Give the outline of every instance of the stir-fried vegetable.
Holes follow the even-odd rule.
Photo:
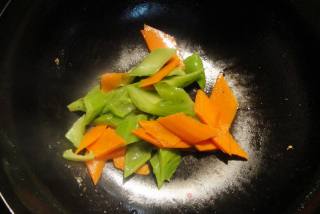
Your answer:
[[[218,129],[217,128],[213,128],[205,124],[203,124],[198,121],[197,120],[182,113],[178,113],[176,114],[170,115],[166,117],[160,118],[159,121],[162,125],[175,134],[183,140],[192,144],[196,144],[204,140],[218,136],[220,133]]]
[[[103,75],[102,74],[100,82],[101,90],[105,92],[108,92],[116,88],[129,84],[133,79],[133,78],[126,73],[107,73]]]
[[[147,162],[151,157],[151,147],[147,144],[143,142],[138,142],[128,146],[128,148],[125,157],[124,177],[127,177],[134,173],[134,172]]]
[[[130,76],[148,76],[152,75],[161,69],[170,58],[175,54],[176,50],[171,48],[161,48],[153,50],[139,65],[138,65],[130,72],[129,73]]]
[[[152,121],[140,121],[139,123],[140,125],[144,130],[146,134],[151,135],[149,136],[158,142],[159,142],[160,148],[188,148],[192,147],[188,144],[184,142],[178,137],[160,124],[159,122],[155,120],[150,120]],[[150,141],[147,139],[143,139],[148,142]],[[152,144],[153,140],[151,140]]]
[[[106,126],[105,125],[101,125],[92,128],[86,132],[86,133],[83,137],[79,146],[76,152],[77,153],[78,153],[92,144],[96,141],[97,141],[99,137],[103,134],[106,128]]]
[[[144,28],[141,32],[150,51],[152,51],[159,48],[177,48],[177,44],[175,38],[157,29],[147,25],[144,25]],[[179,60],[179,64],[182,65],[183,63],[180,56],[176,54],[176,55],[172,57]]]
[[[93,160],[95,156],[94,155],[92,152],[85,155],[79,155],[73,152],[72,149],[70,149],[66,150],[63,154],[63,157],[68,160],[77,161],[84,161]]]
[[[166,79],[162,81],[172,86],[176,87],[183,88],[191,84],[195,81],[199,79],[201,74],[200,70],[195,72],[183,75],[172,77]]]
[[[125,165],[125,156],[119,156],[121,157],[114,158],[113,161],[114,167],[123,171],[124,171]],[[149,164],[145,164],[143,165],[135,171],[136,174],[145,175],[151,174],[150,173],[150,169],[148,165]]]
[[[128,92],[127,87],[123,87],[114,91],[112,95],[111,96],[113,97],[109,97],[108,102],[105,107],[104,111],[106,111],[106,108],[112,113],[116,116],[123,118],[124,117],[130,113],[135,109],[135,107],[130,98]]]
[[[181,156],[179,155],[177,151],[168,150],[164,149],[159,149],[159,151],[155,154],[154,155],[150,161],[151,165],[152,165],[153,171],[156,177],[158,188],[161,188],[165,180],[170,181],[171,178],[179,165],[181,161]]]
[[[167,76],[169,77],[172,76],[181,76],[186,75],[186,74],[183,67],[179,66],[181,67],[177,67],[170,72]]]
[[[77,148],[79,145],[85,131],[85,125],[86,127],[85,120],[85,115],[84,115],[78,119],[72,126],[66,134],[65,136],[73,145],[73,146]]]
[[[123,118],[118,117],[114,115],[111,113],[105,113],[107,114],[103,114],[96,118],[92,123],[93,125],[97,125],[104,124],[109,126],[116,127],[120,124],[123,119]]]
[[[86,161],[86,165],[91,178],[92,178],[93,183],[96,185],[98,182],[100,178],[103,171],[104,166],[105,168],[106,161],[104,160],[89,160],[91,161]]]
[[[216,111],[218,115],[219,114],[218,124],[225,132],[229,129],[236,114],[238,106],[238,103],[236,98],[227,83],[223,76],[224,75],[220,75],[217,80],[215,84],[211,94],[210,99],[212,103],[212,107],[213,111]]]
[[[175,67],[179,65],[179,60],[175,59],[173,59],[167,63],[164,67],[157,72],[151,76],[142,80],[140,84],[141,87],[145,87],[150,86],[154,84],[159,82],[160,81],[170,73]]]
[[[117,126],[116,131],[125,141],[126,144],[130,144],[139,141],[140,139],[131,132],[137,128],[138,128],[138,124],[140,120],[147,120],[147,115],[141,114],[137,115],[130,115]]]
[[[109,72],[100,76],[100,84],[94,87],[84,96],[71,103],[66,107],[72,112],[76,111],[83,114],[72,126],[65,136],[74,146],[76,150],[68,149],[63,153],[63,157],[68,160],[85,162],[93,182],[96,186],[101,176],[107,161],[112,161],[114,167],[122,171],[125,179],[134,174],[149,175],[151,171],[155,176],[158,188],[162,187],[164,183],[172,178],[182,159],[180,150],[201,152],[220,151],[230,156],[237,156],[244,159],[248,159],[248,155],[236,141],[229,130],[237,111],[238,103],[222,74],[217,79],[209,98],[203,90],[206,84],[205,74],[203,64],[199,55],[195,53],[183,60],[180,56],[175,38],[146,24],[141,32],[145,40],[150,52],[140,63],[127,72]],[[197,92],[194,101],[184,88],[196,82],[200,88]]]
[[[135,85],[131,85],[133,86],[128,86],[128,89],[129,95],[134,105],[141,111],[146,113],[153,114],[157,108],[157,104],[161,101],[161,99],[159,95],[153,91],[142,89]]]
[[[214,111],[210,110],[213,109],[213,104],[207,96],[202,90],[198,90],[196,96],[195,100],[195,104],[194,109],[196,114],[201,121],[213,127],[215,127],[218,121],[218,111]]]
[[[73,112],[76,111],[80,111],[85,112],[86,110],[85,105],[83,99],[84,98],[79,98],[79,99],[69,104],[67,107],[69,110],[69,111]]]
[[[194,54],[190,56],[184,60],[185,68],[186,73],[200,72],[200,76],[197,82],[201,89],[204,89],[206,82],[204,70],[202,61],[199,55],[195,53]]]
[[[89,91],[87,95],[83,98],[86,111],[85,117],[84,119],[86,124],[89,124],[103,109],[106,103],[106,93],[105,93],[100,90],[100,86],[95,86],[94,88]]]
[[[117,134],[116,133],[114,129],[108,128],[106,129],[105,129],[101,136],[96,141],[96,142],[87,147],[88,150],[93,152],[96,158],[100,158],[121,148],[125,146],[125,140]]]

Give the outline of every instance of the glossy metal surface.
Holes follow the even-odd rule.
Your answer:
[[[17,213],[28,210],[34,213],[226,213],[270,213],[315,212],[318,203],[317,194],[319,187],[319,139],[317,82],[315,76],[318,57],[312,53],[319,48],[319,38],[311,25],[307,24],[297,9],[291,4],[214,3],[215,7],[205,3],[177,1],[173,2],[162,1],[152,2],[133,1],[119,3],[103,1],[26,1],[12,3],[0,22],[1,31],[0,42],[2,53],[0,57],[0,150],[1,154],[0,177],[0,191]],[[148,52],[139,31],[145,22],[175,36],[182,54],[186,56],[194,51],[199,52],[204,61],[208,82],[206,89],[208,93],[219,72],[224,72],[240,103],[240,108],[231,131],[239,143],[249,152],[250,158],[247,162],[235,159],[228,159],[221,153],[197,155],[186,153],[182,163],[171,182],[158,191],[152,176],[146,177],[136,176],[123,182],[121,173],[108,164],[97,187],[93,186],[85,168],[82,164],[68,162],[62,159],[61,154],[69,145],[63,134],[78,116],[67,111],[66,106],[72,100],[83,95],[97,80],[97,76],[106,71],[115,70],[126,71]],[[190,87],[190,94],[195,93]]]

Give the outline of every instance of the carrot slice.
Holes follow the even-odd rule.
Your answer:
[[[90,161],[86,161],[86,165],[88,169],[90,175],[95,185],[97,184],[100,178],[107,160],[109,160],[120,157],[125,155],[126,150],[125,148],[121,148],[121,149],[116,150],[103,156],[98,159],[95,159]]]
[[[240,146],[229,132],[226,134],[230,142],[231,150],[231,154],[245,159],[248,160],[248,155]]]
[[[177,46],[177,44],[175,38],[157,29],[147,25],[144,25],[144,28],[141,32],[150,51],[160,48],[176,48]],[[182,59],[177,54],[173,57],[178,60],[180,65],[183,65]]]
[[[125,156],[120,156],[116,158],[113,158],[113,163],[114,167],[123,171],[125,166]]]
[[[216,127],[217,126],[218,118],[218,111],[215,110],[212,103],[205,93],[201,90],[198,90],[196,94],[194,109],[194,110],[196,114],[200,119],[203,122],[207,124],[212,127]]]
[[[158,141],[159,141],[161,145],[165,148],[190,148],[190,145],[184,142],[178,137],[171,132],[159,123],[158,121],[153,120],[151,121],[140,121],[139,124],[146,132],[148,134]]]
[[[97,141],[88,147],[86,148],[90,151],[92,151],[97,159],[103,157],[103,156],[116,150],[124,147],[125,145],[125,140],[116,133],[114,129],[110,128],[107,128],[100,137]]]
[[[203,141],[200,143],[195,145],[195,147],[197,150],[202,152],[207,151],[212,151],[219,150],[219,148],[217,147],[212,139],[208,139],[208,140]]]
[[[231,143],[229,137],[226,133],[224,133],[220,135],[216,137],[215,137],[212,139],[217,147],[225,153],[229,154],[227,155],[232,155],[231,148]]]
[[[125,156],[118,156],[120,157],[113,158],[113,164],[115,168],[122,170],[124,170],[125,164]]]
[[[102,134],[106,128],[108,126],[104,125],[98,125],[88,130],[83,137],[77,150],[76,149],[76,154],[77,154],[81,151],[89,146],[97,140]]]
[[[114,158],[115,158],[125,155],[126,151],[126,150],[125,146],[124,148],[121,148],[114,151],[101,156],[102,157],[96,158],[94,159],[101,160],[106,160],[104,161],[110,160]]]
[[[145,164],[139,168],[136,172],[138,174],[142,175],[146,175],[150,174],[150,168],[148,164]]]
[[[211,94],[210,99],[212,103],[212,111],[214,112],[218,112],[218,118],[219,116],[218,123],[219,127],[224,131],[230,130],[229,129],[236,114],[237,108],[238,108],[238,104],[237,100],[232,91],[228,85],[223,75],[220,75],[217,80],[214,86],[213,90]]]
[[[173,69],[179,65],[179,60],[175,58],[174,58],[168,62],[164,67],[157,72],[151,76],[142,80],[140,83],[140,87],[145,87],[150,86],[160,81],[170,73]]]
[[[107,92],[112,90],[120,86],[128,81],[128,75],[125,73],[106,73],[102,75],[100,81],[100,86],[102,91]]]
[[[97,184],[102,174],[104,167],[106,163],[106,161],[104,160],[99,160],[93,159],[95,160],[87,161],[86,160],[86,165],[89,172],[91,178],[95,186]]]
[[[160,123],[162,125],[180,138],[184,141],[188,143],[195,144],[205,140],[216,136],[220,133],[220,129],[213,128],[205,124],[201,123],[193,118],[188,116],[183,113],[177,113],[164,117],[163,117],[158,120]]]
[[[150,51],[151,51],[158,48],[176,48],[177,45],[176,42],[175,38],[157,29],[145,24],[143,30],[141,30],[141,32],[143,36]]]
[[[154,138],[150,135],[142,128],[137,128],[139,129],[135,129],[132,133],[143,140],[154,145],[159,148],[163,148],[162,144],[156,139]]]
[[[125,166],[125,156],[119,156],[121,157],[114,158],[113,161],[114,167],[123,171]],[[146,175],[150,174],[150,169],[148,165],[149,164],[145,164],[139,168],[135,173],[142,175]]]

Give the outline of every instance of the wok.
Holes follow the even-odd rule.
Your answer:
[[[296,1],[240,2],[156,1],[48,1],[27,0],[8,2],[0,17],[0,153],[0,196],[15,213],[239,213],[319,213],[320,196],[319,147],[318,84],[319,17],[317,13],[320,5],[316,2]],[[182,52],[186,54],[197,51],[204,60],[208,79],[206,91],[209,92],[218,72],[223,72],[239,100],[240,108],[231,131],[237,140],[248,152],[250,157],[248,161],[229,159],[220,153],[197,155],[187,154],[171,182],[166,184],[161,190],[157,189],[152,176],[146,177],[136,176],[123,182],[121,173],[108,164],[98,185],[94,187],[83,164],[65,161],[61,156],[62,152],[70,146],[63,135],[78,115],[68,112],[65,105],[82,95],[97,81],[97,77],[104,72],[113,70],[126,71],[133,65],[140,61],[147,51],[139,31],[145,22],[175,36]]]

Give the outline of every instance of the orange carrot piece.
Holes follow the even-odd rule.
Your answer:
[[[190,148],[191,146],[191,145],[181,140],[182,141],[180,141],[177,143],[173,145],[165,147],[163,148],[168,148],[179,149],[183,149]]]
[[[145,87],[150,86],[154,84],[159,82],[160,81],[170,73],[175,67],[179,65],[179,60],[174,58],[168,62],[164,67],[157,72],[151,76],[140,81],[140,87]]]
[[[205,140],[216,136],[220,133],[220,129],[213,128],[196,120],[193,118],[188,116],[183,113],[176,113],[159,119],[160,124],[176,135],[184,141],[188,143],[195,144]]]
[[[225,153],[229,155],[232,155],[231,148],[231,143],[229,137],[226,133],[222,133],[224,134],[220,134],[219,136],[215,137],[212,139],[217,147]]]
[[[144,25],[144,28],[141,32],[147,45],[149,50],[152,51],[159,48],[177,48],[177,44],[175,38],[157,29],[147,25]],[[183,61],[180,56],[176,54],[174,57],[174,59],[178,60],[180,65],[183,65]]]
[[[86,165],[90,175],[95,186],[97,184],[102,174],[104,167],[106,163],[106,161],[104,160],[99,160],[93,159],[95,160],[86,161]]]
[[[93,152],[95,156],[95,158],[99,159],[105,155],[110,153],[125,146],[125,140],[116,133],[114,129],[110,128],[107,128],[103,133],[99,139],[94,143],[88,147],[87,148],[88,150]]]
[[[140,175],[149,175],[150,173],[150,168],[148,164],[145,164],[139,168],[135,173],[139,174]]]
[[[200,119],[202,121],[207,124],[211,127],[217,127],[221,130],[219,135],[212,138],[199,143],[195,145],[196,149],[199,151],[210,151],[219,149],[226,153],[230,155],[235,155],[248,160],[248,155],[240,146],[234,139],[229,131],[229,129],[235,116],[238,107],[238,103],[235,96],[222,75],[220,75],[217,80],[212,91],[210,98],[208,98],[204,92],[200,90],[197,91],[194,109],[196,114]]]
[[[163,126],[157,121],[155,120],[151,120],[153,121],[140,121],[139,124],[146,132],[146,133],[150,135],[158,141],[159,141],[161,145],[165,148],[190,148],[190,145],[184,142],[178,137],[171,132]]]
[[[139,129],[135,129],[132,133],[143,140],[154,145],[155,146],[159,148],[163,148],[162,144],[156,139],[154,138],[150,135],[142,128],[137,128]]]
[[[126,151],[126,148],[124,147],[119,149],[118,149],[114,151],[101,156],[100,158],[96,158],[94,159],[101,160],[106,160],[104,161],[110,160],[114,158],[115,158],[125,155]]]
[[[121,157],[114,158],[113,161],[114,167],[123,171],[125,166],[125,156],[119,156]],[[138,174],[142,175],[146,175],[150,174],[150,169],[148,165],[149,164],[145,164],[139,168],[135,173]]]
[[[150,51],[160,48],[176,48],[177,45],[176,42],[175,38],[157,29],[145,24],[143,30],[141,30],[141,32],[143,36]]]
[[[106,73],[102,75],[100,81],[100,86],[102,91],[107,92],[119,87],[123,84],[127,82],[128,80],[128,75],[125,73]]]
[[[224,75],[220,75],[217,80],[215,84],[211,94],[210,99],[212,103],[212,111],[217,112],[219,113],[218,118],[219,116],[218,123],[219,127],[224,131],[230,130],[229,129],[236,114],[237,109],[238,107],[238,103],[236,98],[227,83],[223,76]]]
[[[114,167],[123,171],[125,166],[125,156],[120,156],[116,158],[113,158],[113,163]]]
[[[78,153],[92,144],[100,137],[106,128],[108,126],[104,125],[98,125],[88,130],[83,137],[77,150],[76,149],[76,153]]]
[[[200,119],[203,122],[212,127],[216,127],[217,126],[218,118],[218,111],[215,111],[215,110],[212,103],[205,93],[201,90],[198,90],[196,94],[195,102],[194,106],[194,110],[196,114]]]
[[[226,134],[229,139],[231,147],[231,154],[234,155],[235,155],[242,158],[246,160],[248,160],[248,155],[240,146],[229,132]]]
[[[215,144],[212,139],[208,139],[208,140],[203,141],[198,144],[195,145],[195,148],[199,151],[203,152],[208,151],[212,151],[219,150],[219,149]]]
[[[90,175],[95,185],[97,184],[100,178],[107,160],[111,160],[111,159],[119,157],[125,155],[126,149],[124,148],[122,148],[110,153],[103,156],[98,159],[90,160],[91,161],[86,161],[86,165]]]

